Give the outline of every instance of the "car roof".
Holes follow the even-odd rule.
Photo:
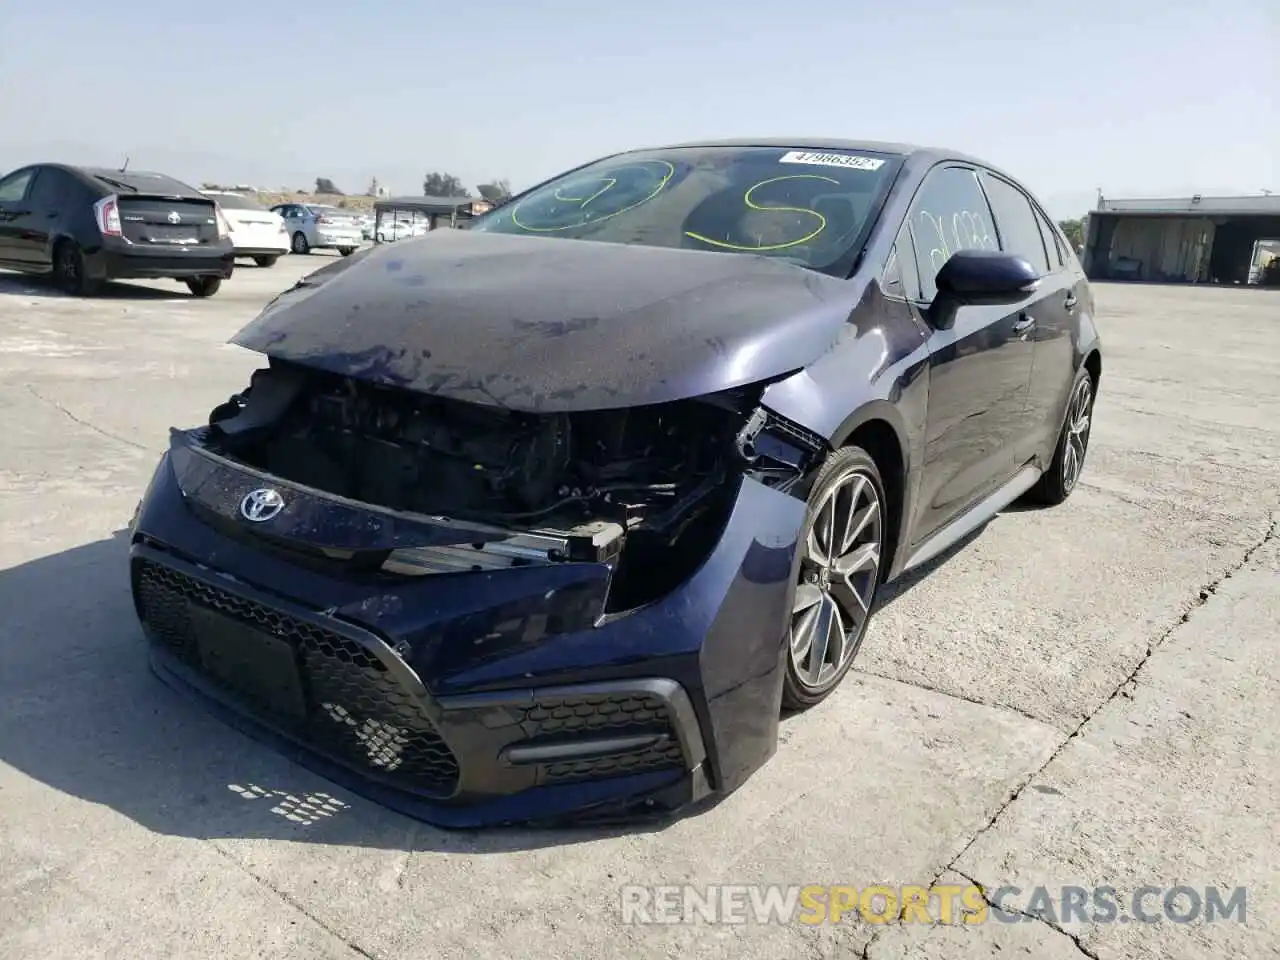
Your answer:
[[[804,136],[790,137],[747,137],[691,141],[657,146],[641,149],[676,149],[718,147],[774,147],[780,149],[794,149],[860,151],[896,155],[912,161],[913,166],[929,166],[934,163],[949,160],[976,164],[1000,172],[992,163],[954,149],[899,142]],[[638,149],[623,151],[625,153],[642,152]]]
[[[202,197],[201,193],[193,187],[166,174],[137,170],[127,170],[52,163],[39,166],[57,168],[77,176],[97,189],[109,192],[155,194],[171,197],[198,199]]]

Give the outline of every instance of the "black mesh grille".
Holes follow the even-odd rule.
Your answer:
[[[577,737],[665,734],[668,739],[644,748],[599,758],[551,763],[545,767],[545,779],[550,782],[595,779],[681,767],[684,759],[666,703],[659,696],[629,693],[625,694],[604,694],[541,700],[524,710],[524,729],[531,738],[571,740]]]
[[[605,778],[682,767],[683,756],[678,743],[671,741],[660,747],[652,747],[607,757],[552,763],[547,766],[545,776],[546,782],[561,782]]]
[[[135,573],[140,614],[156,640],[187,664],[253,707],[288,727],[317,749],[347,765],[400,786],[433,796],[449,796],[457,786],[458,762],[413,697],[388,671],[386,665],[365,646],[340,634],[228,592],[164,566],[141,560]],[[193,616],[194,608],[209,610],[285,642],[293,649],[306,701],[305,719],[299,724],[258,688],[211,675],[200,651],[200,631],[207,628],[204,620]]]

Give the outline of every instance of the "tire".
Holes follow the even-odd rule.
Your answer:
[[[1087,455],[1095,393],[1093,380],[1087,369],[1081,369],[1077,373],[1072,385],[1063,424],[1051,463],[1046,471],[1024,497],[1027,502],[1047,506],[1055,506],[1064,502],[1075,489]]]
[[[53,255],[53,269],[54,277],[59,287],[72,296],[91,296],[99,291],[101,284],[87,276],[84,256],[77,244],[70,240],[63,239],[56,244]]]
[[[274,255],[263,255],[253,257],[255,264],[261,268],[269,268],[274,266],[278,260],[278,256]]]
[[[291,249],[294,254],[302,255],[306,255],[310,253],[310,245],[304,233],[300,231],[294,233],[291,242]]]
[[[342,257],[346,257],[351,255],[356,248],[352,247],[343,247],[339,248],[339,252]]]
[[[863,449],[853,446],[833,452],[816,475],[810,493],[800,541],[801,556],[788,638],[788,659],[782,700],[785,710],[806,709],[826,699],[845,677],[859,652],[872,614],[880,581],[885,527],[885,493],[882,478],[873,458]]]
[[[199,298],[208,298],[215,294],[221,286],[222,279],[218,277],[200,277],[187,280],[186,283],[193,296]]]

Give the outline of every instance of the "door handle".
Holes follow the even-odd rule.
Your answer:
[[[1078,304],[1078,299],[1074,293],[1068,293],[1063,303],[1064,308],[1069,311],[1074,309]]]
[[[1035,326],[1036,322],[1035,318],[1025,313],[1019,315],[1019,319],[1013,324],[1013,332],[1023,338],[1025,334]]]

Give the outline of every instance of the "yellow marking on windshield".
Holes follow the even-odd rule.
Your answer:
[[[563,202],[578,203],[583,209],[592,201],[612,188],[617,182],[616,178],[604,178],[603,181],[606,185],[585,199],[580,197],[570,197],[562,196],[561,192],[561,188],[557,188],[553,193],[554,198]]]
[[[746,245],[717,240],[691,231],[686,231],[685,235],[691,238],[719,248],[743,252],[765,252],[781,250],[805,244],[820,235],[826,228],[827,220],[822,214],[808,208],[780,206],[761,206],[752,201],[752,194],[759,188],[781,181],[800,179],[814,179],[840,185],[840,181],[820,175],[801,174],[776,177],[758,182],[750,187],[743,195],[744,202],[749,209],[766,212],[788,212],[808,215],[818,218],[819,224],[815,230],[801,238],[783,243],[766,245]]]
[[[661,160],[632,161],[632,162],[613,168],[613,172],[619,172],[628,168],[645,164],[660,164],[666,168],[666,172],[651,192],[639,200],[612,213],[572,223],[554,227],[542,227],[532,226],[519,220],[520,208],[538,197],[532,197],[518,205],[511,211],[511,218],[514,225],[523,230],[530,232],[558,232],[601,223],[637,208],[655,198],[666,186],[675,174],[674,164]],[[562,202],[581,202],[580,210],[616,185],[618,179],[611,177],[599,177],[600,182],[608,181],[606,186],[585,199],[561,196],[562,187],[554,189],[551,197]]]

